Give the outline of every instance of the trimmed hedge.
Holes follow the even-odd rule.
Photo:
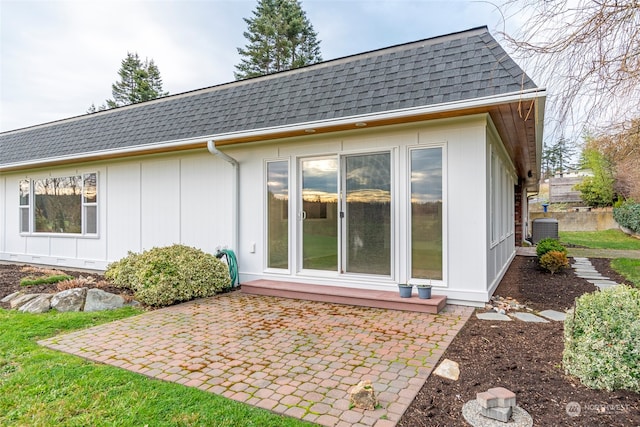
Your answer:
[[[182,245],[173,245],[168,247],[154,248],[140,254],[129,252],[128,256],[109,265],[105,273],[105,277],[119,287],[129,289],[133,291],[137,300],[146,305],[160,307],[199,298],[211,296],[231,286],[228,266],[214,256],[198,249]]]
[[[619,285],[597,292],[586,294],[578,298],[574,308],[568,312],[564,327],[564,342],[563,363],[566,373],[577,376],[587,387],[598,389],[615,390],[622,389],[640,393],[640,290],[624,285]]]
[[[618,207],[614,207],[613,212],[613,216],[615,220],[618,224],[635,232],[636,233],[640,233],[640,203],[631,202],[627,201]]]

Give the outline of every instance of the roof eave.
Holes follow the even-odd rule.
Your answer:
[[[336,119],[321,120],[242,131],[199,136],[193,138],[147,144],[123,148],[79,153],[72,155],[46,158],[0,165],[0,172],[5,172],[61,165],[81,162],[121,158],[143,155],[206,148],[207,141],[213,139],[217,146],[222,146],[300,136],[383,126],[485,112],[487,108],[506,103],[544,99],[546,95],[545,89],[534,88],[505,94],[403,109],[344,117]],[[542,120],[536,136],[541,150],[541,138]],[[536,167],[539,171],[539,155]]]

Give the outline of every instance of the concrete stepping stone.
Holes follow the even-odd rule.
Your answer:
[[[477,318],[481,320],[487,320],[506,321],[512,321],[512,320],[509,316],[502,314],[494,312],[489,312],[487,313],[476,313]]]
[[[527,322],[548,323],[548,320],[531,313],[520,312],[516,312],[512,314],[512,316],[522,321]]]
[[[614,281],[613,281],[606,279],[602,279],[604,280],[586,280],[590,283],[594,285],[599,287],[602,286],[612,286],[619,285]]]
[[[574,268],[574,271],[577,273],[586,273],[597,274],[601,274],[594,268]]]
[[[607,280],[608,279],[600,274],[577,274],[578,277],[586,279],[592,279],[596,280],[599,279]]]
[[[558,321],[564,321],[566,317],[566,313],[557,311],[555,310],[544,310],[538,313],[539,315],[551,320]]]

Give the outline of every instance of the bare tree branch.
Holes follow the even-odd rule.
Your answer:
[[[640,115],[640,0],[507,0],[502,8],[507,20],[519,20],[526,19],[520,31],[512,35],[502,34],[515,56],[523,59],[528,65],[533,67],[533,75],[543,80],[538,83],[548,87],[550,113],[558,119],[560,128],[567,126],[579,126],[583,128],[621,122]]]

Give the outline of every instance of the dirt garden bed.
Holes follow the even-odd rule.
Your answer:
[[[446,380],[435,375],[431,375],[399,423],[400,427],[437,426],[467,426],[462,414],[462,407],[467,401],[475,399],[476,393],[498,386],[503,386],[515,392],[519,406],[529,412],[537,426],[640,426],[640,394],[622,391],[608,392],[588,389],[575,378],[565,375],[562,366],[563,336],[563,324],[559,322],[542,323],[506,322],[478,320],[474,314],[456,337],[443,356],[460,364],[460,377],[458,381]],[[563,310],[572,306],[575,298],[583,293],[595,291],[595,287],[568,270],[552,275],[537,267],[536,258],[516,257],[496,291],[496,295],[513,298],[537,311],[546,309]],[[607,259],[592,259],[592,264],[603,274],[621,283],[625,280],[611,270]],[[568,416],[566,409],[569,402],[577,402],[581,407],[581,415],[574,417]]]

